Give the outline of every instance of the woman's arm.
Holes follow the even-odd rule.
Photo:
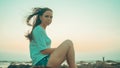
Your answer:
[[[44,54],[50,54],[57,48],[47,48],[49,49],[42,50],[41,53]]]

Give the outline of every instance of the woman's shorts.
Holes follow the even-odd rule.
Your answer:
[[[47,56],[42,59],[37,63],[36,64],[35,66],[46,67],[50,56],[49,55]]]

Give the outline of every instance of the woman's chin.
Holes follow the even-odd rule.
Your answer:
[[[49,26],[51,23],[48,23]]]

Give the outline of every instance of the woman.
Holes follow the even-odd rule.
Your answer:
[[[51,41],[49,37],[47,36],[46,31],[46,27],[51,24],[53,15],[53,11],[49,8],[35,8],[34,7],[33,12],[32,14],[28,16],[27,21],[27,25],[32,26],[32,31],[25,36],[30,40],[30,54],[32,61],[33,66],[43,66],[52,68],[56,68],[60,66],[62,63],[62,61],[63,63],[66,59],[69,66],[69,68],[75,68],[75,56],[74,51],[73,44],[71,40],[66,40],[62,43],[58,46],[60,47],[54,48],[50,48],[51,44]],[[32,22],[30,22],[31,18],[33,20],[33,24],[29,24]]]

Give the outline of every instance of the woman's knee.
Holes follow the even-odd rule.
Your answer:
[[[64,41],[60,46],[61,47],[67,49],[71,48],[72,46],[73,48],[73,44],[71,40],[68,39]]]
[[[67,39],[66,41],[65,39],[65,43],[69,44],[66,46],[73,46],[73,42],[71,40]]]

